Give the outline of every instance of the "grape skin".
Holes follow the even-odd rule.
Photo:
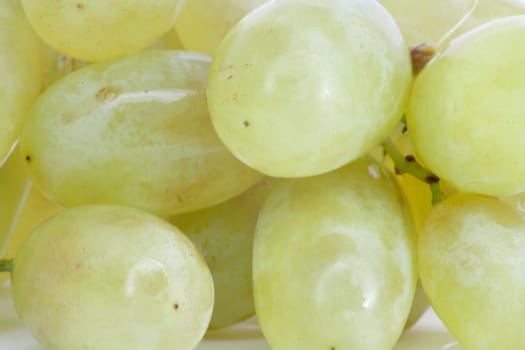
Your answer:
[[[40,43],[24,16],[18,1],[4,0],[0,2],[0,79],[0,167],[12,149],[15,142],[19,136],[26,116],[40,92],[41,76],[39,60],[40,60]]]
[[[187,50],[200,52],[212,56],[217,47],[228,32],[238,21],[255,8],[269,0],[191,0],[187,1],[176,21],[175,28],[184,46]]]
[[[514,208],[494,198],[470,194],[460,194],[449,198],[434,208],[427,219],[418,240],[418,260],[420,277],[425,291],[435,311],[450,331],[467,350],[498,350],[521,349],[525,340],[522,323],[525,312],[525,300],[523,293],[525,286],[524,270],[525,262],[525,223],[520,213]]]
[[[213,304],[213,284],[211,275],[202,257],[190,241],[175,227],[153,216],[134,209],[110,206],[87,206],[64,211],[37,228],[23,244],[14,262],[12,293],[17,313],[31,332],[46,347],[55,350],[192,350],[203,337],[211,315]]]
[[[147,51],[140,54],[110,62],[90,65],[66,77],[54,85],[41,96],[26,123],[21,140],[22,151],[27,161],[32,181],[49,197],[66,207],[88,204],[119,204],[140,208],[164,217],[214,205],[233,197],[252,186],[261,179],[262,175],[244,165],[229,153],[214,132],[207,110],[205,91],[209,62],[208,56],[176,51]]]
[[[18,148],[16,148],[4,165],[0,167],[0,197],[1,201],[0,208],[0,259],[8,257],[8,249],[14,237],[15,228],[19,221],[20,216],[30,188],[30,184],[22,158]],[[9,277],[7,274],[0,274],[0,282]]]
[[[289,180],[279,184],[272,190],[263,207],[256,227],[253,264],[254,296],[257,316],[264,335],[274,350],[354,349],[373,350],[391,349],[397,341],[404,327],[414,295],[417,278],[415,264],[415,238],[407,207],[395,182],[378,164],[369,160],[359,160],[333,172],[312,178]]]
[[[522,150],[525,146],[525,120],[523,116],[525,93],[524,77],[525,43],[522,39],[525,34],[525,16],[514,16],[490,22],[456,39],[423,70],[416,80],[411,95],[407,116],[408,127],[415,150],[422,162],[435,173],[460,191],[477,193],[495,196],[506,196],[525,191],[525,161]]]
[[[255,311],[252,288],[252,261],[253,239],[259,212],[268,193],[275,181],[267,178],[239,196],[213,207],[190,213],[183,214],[173,217],[169,221],[179,227],[198,248],[206,260],[213,276],[215,289],[215,298],[214,309],[209,329],[220,329],[242,321],[254,315]]]
[[[52,48],[68,56],[87,61],[100,61],[123,56],[133,53],[142,49],[153,43],[172,28],[179,11],[185,0],[157,0],[153,2],[149,0],[92,0],[88,1],[78,0],[64,0],[60,1],[50,0],[21,0],[25,13],[35,32]]]
[[[390,15],[376,1],[362,0],[331,0],[323,1],[285,0],[268,2],[244,17],[227,35],[217,50],[212,63],[208,88],[208,102],[213,124],[219,136],[232,153],[248,165],[270,176],[283,177],[297,177],[321,174],[337,168],[363,155],[389,135],[404,112],[412,79],[409,54],[399,30]]]

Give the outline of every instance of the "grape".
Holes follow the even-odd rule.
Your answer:
[[[62,211],[63,207],[52,201],[44,197],[34,186],[30,186],[26,198],[22,207],[12,234],[5,247],[2,257],[10,259],[15,257],[18,250],[23,241],[26,239],[30,232],[47,219]]]
[[[259,212],[272,182],[268,180],[264,180],[240,196],[216,206],[191,213],[184,214],[174,217],[170,221],[183,231],[188,237],[200,250],[207,262],[214,279],[215,293],[214,309],[209,329],[217,329],[226,327],[246,319],[255,314],[252,293],[252,255],[253,237]]]
[[[29,190],[30,186],[23,159],[20,154],[17,147],[12,155],[8,159],[4,165],[0,169],[0,258],[5,258],[7,248],[13,236],[13,233]],[[0,275],[0,279],[6,276]]]
[[[375,162],[365,159],[356,161],[336,171],[316,177],[288,180],[275,186],[269,195],[261,211],[255,232],[253,271],[256,313],[263,333],[273,349],[328,349],[392,349],[402,331],[410,309],[416,285],[415,256],[415,239],[407,208],[395,181]]]
[[[32,31],[24,16],[21,8],[17,1],[12,0],[0,0],[0,75],[1,79],[0,86],[0,167],[9,154],[20,133],[25,117],[40,92],[39,39]]]
[[[492,21],[456,39],[423,70],[416,80],[411,95],[407,117],[408,127],[416,152],[423,163],[439,176],[461,191],[497,196],[510,195],[525,191],[525,159],[521,151],[525,146],[525,120],[522,113],[525,108],[525,67],[522,63],[525,59],[525,16],[515,16]]]
[[[229,30],[243,17],[255,8],[269,0],[228,0],[224,1],[210,0],[188,0],[183,8],[175,24],[175,28],[185,48],[189,50],[201,52],[209,55],[213,55],[217,47]]]
[[[37,34],[51,47],[68,56],[88,61],[99,61],[117,57],[132,53],[146,47],[154,42],[171,29],[175,22],[176,17],[185,0],[157,0],[153,2],[148,0],[93,0],[89,1],[81,0],[21,0],[26,16]]]
[[[155,217],[135,209],[110,206],[87,206],[64,211],[37,228],[22,245],[15,259],[12,283],[12,295],[17,312],[27,327],[45,347],[55,350],[82,350],[86,349],[113,350],[136,350],[140,349],[179,350],[193,349],[204,335],[213,308],[213,284],[211,275],[203,259],[193,245],[178,229]]]
[[[449,198],[434,208],[427,219],[424,229],[419,237],[418,246],[419,269],[421,281],[433,308],[447,327],[458,339],[466,349],[479,350],[521,349],[525,340],[522,324],[525,313],[525,297],[523,293],[525,283],[523,266],[525,266],[525,222],[517,211],[494,198],[471,194],[461,194]]]
[[[166,216],[207,207],[236,196],[259,181],[262,175],[244,165],[227,150],[215,134],[208,116],[205,93],[209,59],[202,55],[173,51],[144,51],[146,52],[108,63],[93,64],[67,76],[47,90],[39,99],[25,126],[21,140],[22,151],[28,163],[31,179],[49,197],[67,207],[89,204],[120,204],[139,208],[162,216]]]
[[[285,177],[296,177],[320,174],[337,168],[363,155],[389,135],[404,111],[412,77],[409,54],[400,32],[392,18],[375,0],[327,0],[322,2],[310,0],[270,1],[248,14],[230,31],[217,50],[211,67],[208,91],[208,103],[214,127],[225,144],[237,157],[250,166],[270,176]]]

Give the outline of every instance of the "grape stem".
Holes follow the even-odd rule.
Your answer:
[[[0,259],[0,273],[3,272],[12,272],[13,270],[13,260],[11,259]]]
[[[439,183],[440,180],[438,176],[426,169],[418,163],[414,156],[410,155],[404,156],[398,149],[391,139],[387,139],[383,144],[383,148],[395,164],[395,171],[399,174],[408,174],[428,184],[432,194],[432,204],[435,205],[444,200],[446,196],[442,190]]]

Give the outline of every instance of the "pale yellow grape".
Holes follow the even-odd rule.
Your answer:
[[[20,133],[26,115],[40,92],[40,65],[39,61],[40,51],[39,40],[28,23],[18,2],[13,0],[0,0],[0,124],[0,165],[5,161]]]
[[[154,216],[135,209],[111,206],[87,206],[64,211],[37,228],[24,243],[15,258],[12,285],[13,300],[18,314],[28,328],[44,347],[55,350],[140,350],[144,349],[167,350],[187,350],[195,348],[207,329],[213,306],[213,286],[212,277],[203,258],[191,242],[175,227]]]
[[[34,186],[30,186],[24,203],[20,210],[16,224],[10,238],[5,246],[2,257],[4,258],[11,259],[15,257],[16,253],[23,242],[34,228],[46,220],[64,210],[64,208],[56,203],[44,197]]]
[[[474,3],[474,0],[378,0],[389,11],[396,21],[409,46],[413,47],[425,43],[431,45],[437,45],[447,32],[457,24],[468,12]],[[492,2],[497,2],[500,0],[486,0]]]
[[[120,204],[139,208],[163,216],[167,216],[208,207],[236,196],[256,183],[262,176],[239,161],[226,149],[214,132],[208,114],[205,94],[209,57],[178,51],[146,51],[140,54],[108,63],[93,64],[67,76],[44,93],[38,101],[25,127],[21,142],[22,150],[27,162],[32,180],[47,196],[67,207],[89,204]]]
[[[251,11],[269,0],[188,0],[184,6],[175,24],[175,28],[184,46],[188,50],[201,52],[213,56],[215,50],[229,30],[243,17]]]
[[[419,269],[421,281],[433,308],[447,327],[458,339],[467,350],[498,350],[521,349],[525,341],[525,336],[522,325],[524,321],[525,309],[525,234],[525,222],[517,211],[494,198],[468,194],[462,194],[449,198],[434,208],[427,220],[423,231],[419,238],[418,247]]]
[[[60,1],[52,0],[21,0],[28,19],[37,34],[50,46],[56,50],[68,56],[88,61],[99,61],[122,56],[141,50],[154,42],[173,27],[178,13],[185,0],[114,0],[110,1],[102,0],[64,0]]]
[[[216,206],[198,211],[177,216],[169,220],[174,224],[197,246],[207,262],[213,276],[215,289],[215,302],[210,327],[212,329],[224,328],[253,316],[254,308],[252,289],[252,256],[253,238],[259,212],[273,181],[268,179],[262,181],[251,189],[239,196]]]
[[[417,78],[411,95],[407,118],[408,128],[416,151],[421,160],[434,172],[453,186],[463,191],[499,196],[510,195],[525,191],[525,161],[522,150],[525,146],[525,120],[522,113],[525,108],[525,40],[525,16],[515,16],[492,21],[458,38],[429,64]]]
[[[394,180],[375,162],[365,159],[356,161],[336,171],[316,177],[288,180],[274,187],[263,206],[256,228],[253,265],[254,295],[257,317],[263,333],[274,350],[303,350],[334,349],[389,350],[395,345],[404,327],[411,305],[416,285],[415,240],[413,229],[403,197]]]
[[[268,175],[282,177],[296,177],[321,174],[341,166],[363,155],[389,135],[404,112],[412,77],[409,54],[400,32],[391,16],[374,0],[329,0],[320,2],[311,0],[284,0],[268,2],[244,17],[228,34],[217,50],[210,71],[208,98],[211,117],[218,134],[229,149],[246,164]]]
[[[9,257],[10,247],[14,239],[15,228],[19,221],[20,216],[30,188],[30,184],[24,162],[17,147],[5,163],[0,168],[0,259]],[[0,273],[0,282],[8,278],[9,274]]]

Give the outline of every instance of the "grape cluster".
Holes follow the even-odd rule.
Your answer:
[[[208,330],[223,329],[256,315],[263,335],[274,350],[392,350],[402,333],[431,305],[452,334],[469,350],[515,350],[525,342],[520,321],[525,313],[525,211],[523,202],[525,190],[525,18],[525,3],[517,0],[117,0],[0,0],[0,273],[0,279],[10,279],[13,301],[20,319],[45,348],[52,350],[194,350]]]

